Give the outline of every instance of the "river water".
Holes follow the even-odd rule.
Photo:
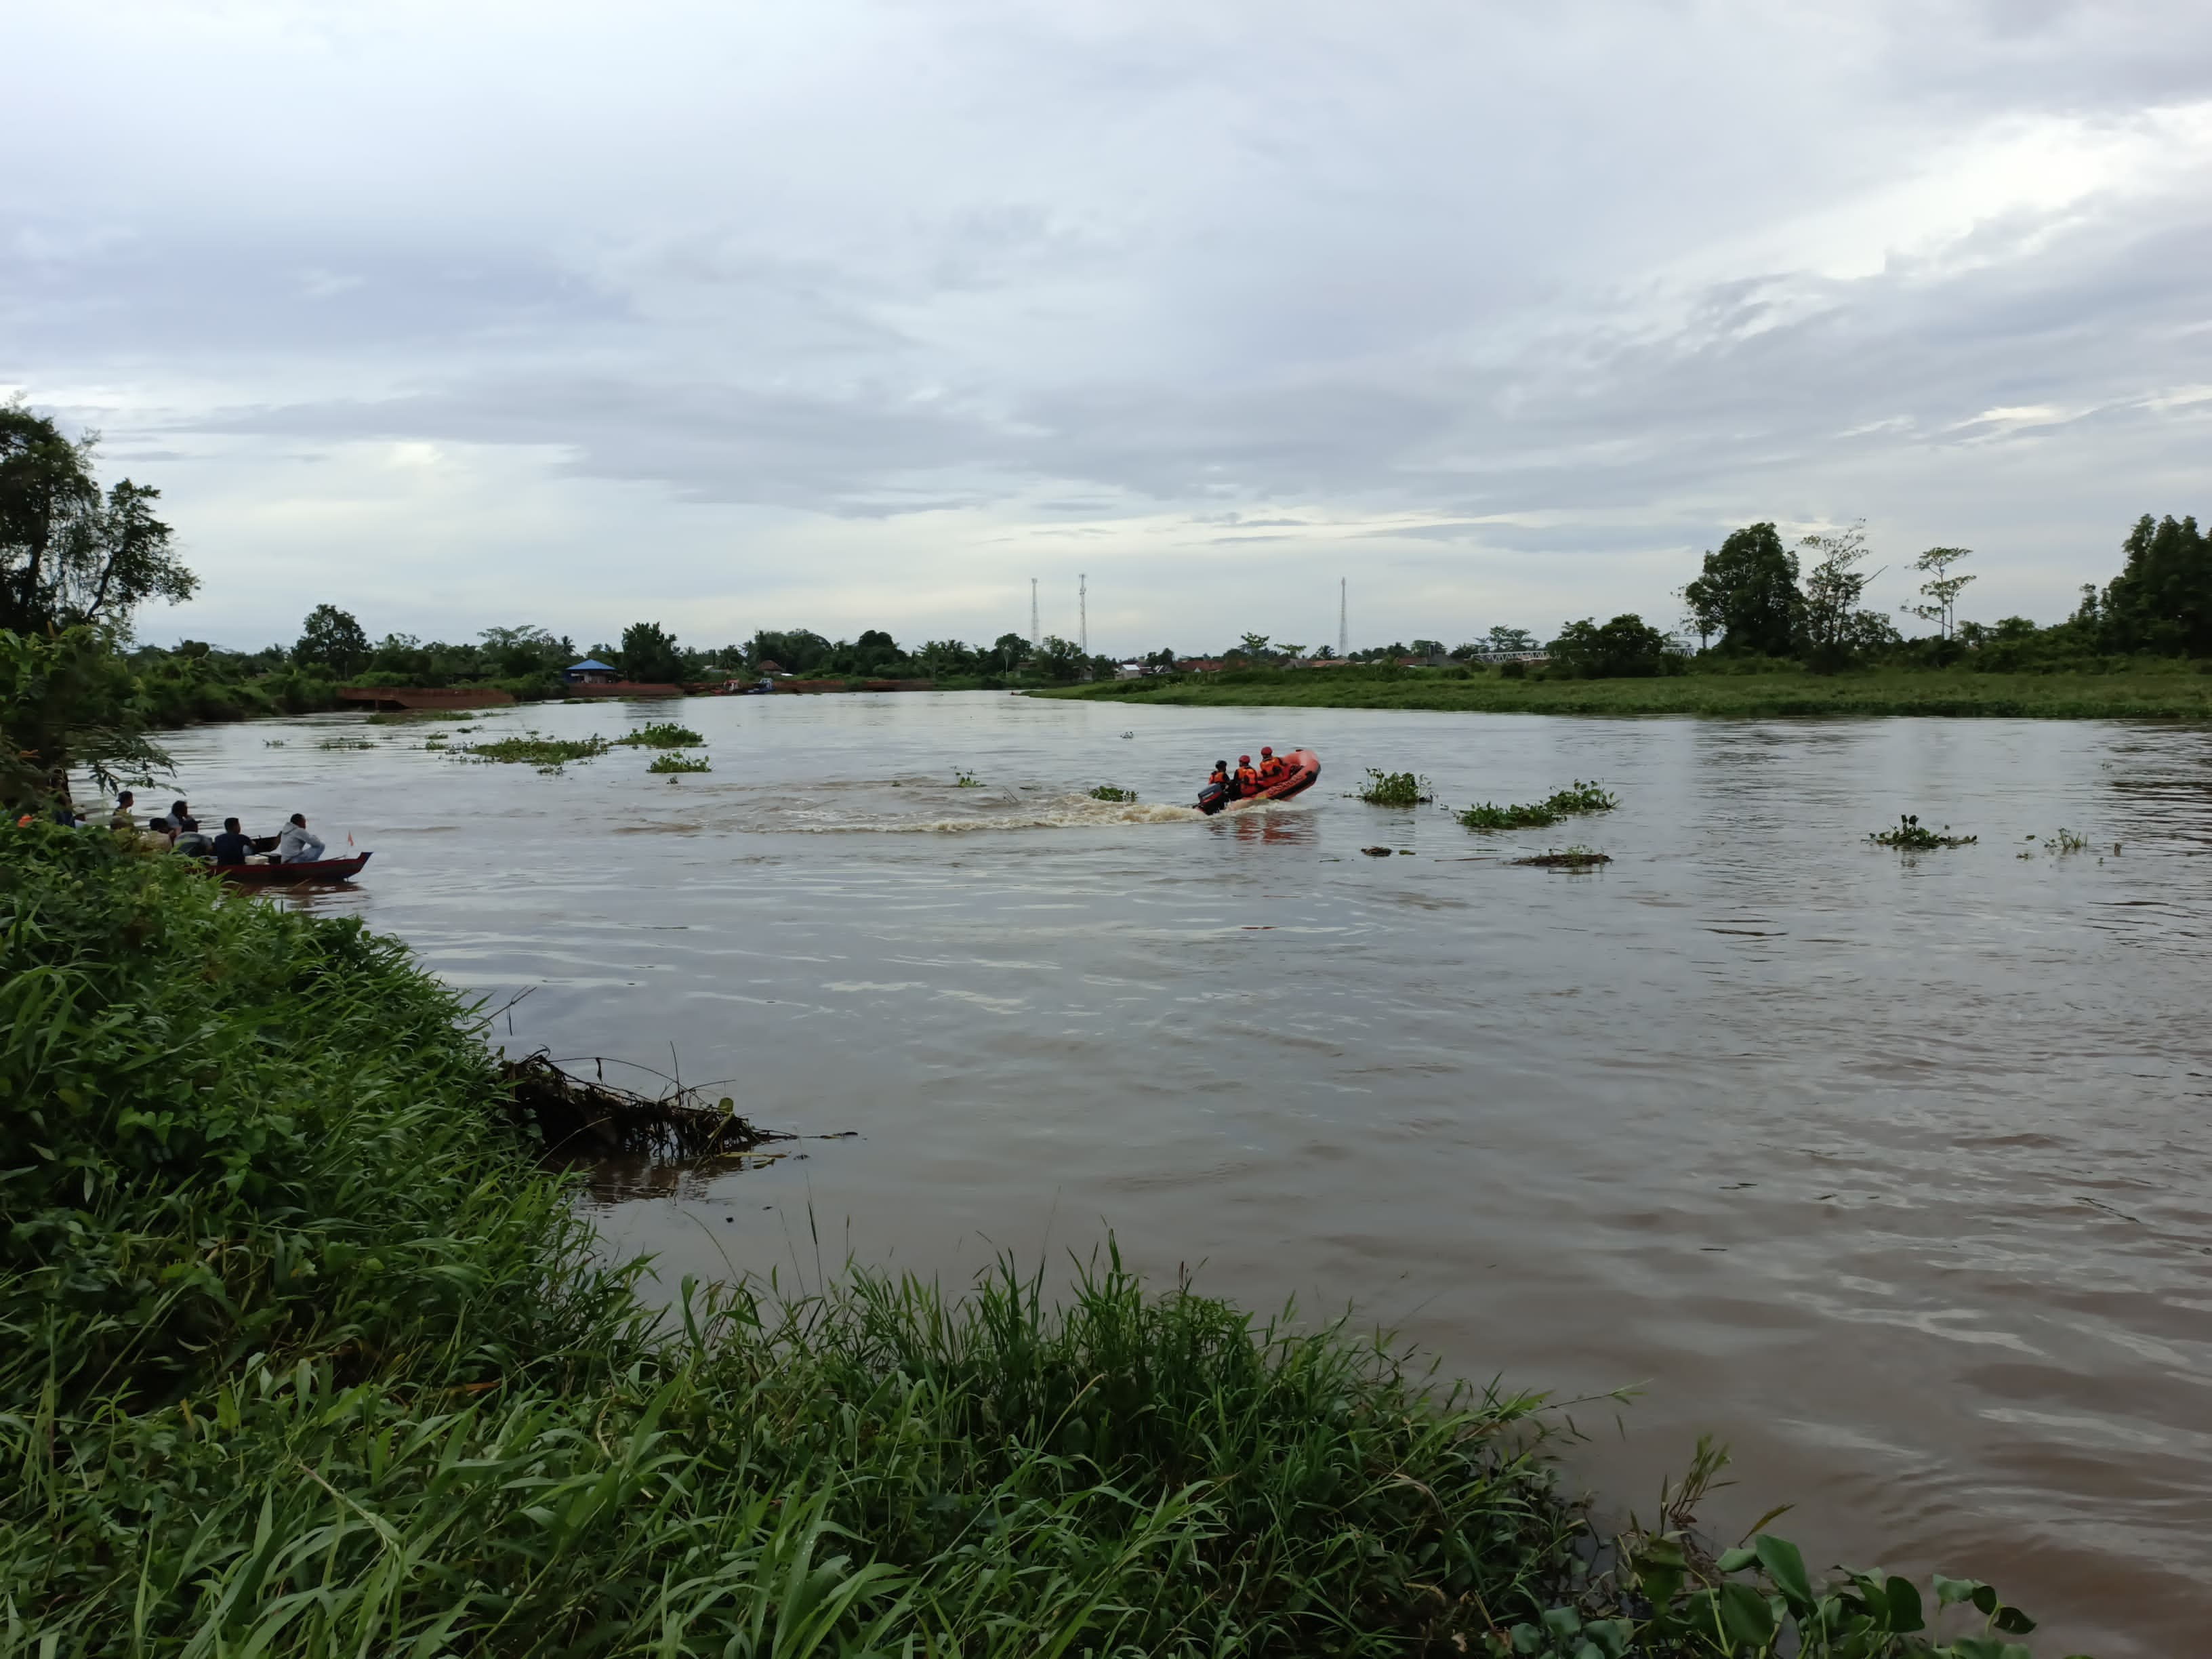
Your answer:
[[[2212,917],[2212,731],[2087,723],[1920,720],[1728,722],[1312,711],[1138,710],[984,694],[729,699],[502,710],[452,738],[604,732],[672,715],[706,733],[714,772],[671,783],[625,749],[549,776],[423,748],[448,723],[371,726],[355,715],[194,729],[171,740],[197,812],[271,831],[290,810],[376,854],[358,888],[304,901],[405,937],[449,980],[503,1002],[502,1040],[717,1080],[757,1121],[815,1134],[770,1164],[695,1183],[646,1176],[601,1185],[599,1220],[612,1248],[658,1251],[664,1279],[770,1272],[809,1283],[846,1257],[963,1280],[1004,1249],[1031,1265],[1117,1239],[1136,1266],[1266,1309],[1283,1301],[1391,1325],[1461,1374],[1583,1396],[1639,1384],[1635,1403],[1578,1407],[1571,1470],[1612,1504],[1644,1510],[1706,1431],[1730,1445],[1736,1482],[1704,1512],[1729,1538],[1773,1502],[1813,1559],[1987,1577],[2045,1620],[2038,1650],[2118,1658],[2203,1650],[2212,1613],[2212,1038],[2205,1017]],[[1443,805],[1531,799],[1590,777],[1620,793],[1618,811],[1540,832],[1476,836],[1441,811],[1371,809],[1342,794],[1368,766],[1426,774]],[[1208,764],[1269,743],[1317,750],[1324,781],[1298,803],[1217,820],[1181,810]],[[1905,857],[1866,841],[1903,811],[1980,837],[1972,847]],[[1502,860],[1581,841],[1614,858],[1573,876]],[[1137,808],[1085,799],[1098,782],[1139,790]]]

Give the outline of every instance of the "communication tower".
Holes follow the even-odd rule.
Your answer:
[[[1085,657],[1089,657],[1087,629],[1087,574],[1079,574],[1079,645]]]
[[[1340,577],[1340,617],[1337,648],[1340,659],[1348,653],[1348,641],[1346,599],[1348,579]]]
[[[1031,611],[1030,630],[1030,641],[1034,651],[1040,645],[1041,641],[1038,616],[1037,579],[1032,577]]]

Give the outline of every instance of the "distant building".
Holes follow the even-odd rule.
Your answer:
[[[598,660],[587,659],[562,671],[564,680],[572,684],[614,684],[622,681],[622,671]]]

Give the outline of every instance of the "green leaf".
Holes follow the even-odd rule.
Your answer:
[[[1721,1572],[1732,1574],[1741,1571],[1759,1560],[1758,1552],[1753,1548],[1738,1547],[1725,1552],[1718,1558],[1717,1567]]]
[[[1584,1626],[1584,1633],[1589,1639],[1589,1645],[1601,1656],[1601,1659],[1623,1659],[1634,1629],[1628,1620],[1593,1620]]]
[[[1580,1633],[1583,1627],[1581,1617],[1577,1610],[1568,1606],[1549,1609],[1541,1615],[1543,1626],[1553,1635],[1563,1640]]]
[[[1884,1595],[1888,1612],[1888,1628],[1893,1634],[1917,1632],[1926,1627],[1921,1595],[1917,1585],[1902,1577],[1890,1576],[1884,1585]]]
[[[1809,1607],[1815,1600],[1801,1552],[1792,1542],[1769,1535],[1760,1535],[1755,1541],[1756,1554],[1771,1578],[1796,1611]]]
[[[1751,1584],[1733,1582],[1720,1587],[1719,1604],[1722,1628],[1734,1643],[1762,1649],[1771,1642],[1777,1630],[1773,1613],[1765,1598]]]
[[[1936,1594],[1939,1608],[1972,1601],[1978,1592],[1986,1588],[1978,1581],[1949,1577],[1939,1571],[1932,1575],[1932,1583]]]
[[[2019,1608],[2008,1605],[1998,1607],[1994,1621],[1996,1628],[2008,1634],[2026,1634],[2036,1629],[2036,1621]]]

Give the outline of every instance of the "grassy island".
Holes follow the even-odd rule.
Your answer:
[[[1740,717],[1940,715],[2021,718],[2212,720],[2212,677],[2193,663],[2154,663],[2104,672],[2001,673],[1964,669],[1878,668],[1822,674],[1789,665],[1757,672],[1692,672],[1623,678],[1512,678],[1492,667],[1414,668],[1395,665],[1244,670],[1113,681],[1031,691],[1029,695],[1171,706],[1340,708],[1587,715],[1679,714]]]
[[[1680,1530],[1599,1547],[1548,1469],[1537,1396],[1439,1389],[1400,1352],[1346,1330],[1269,1327],[1182,1285],[1150,1295],[1109,1254],[1060,1304],[1009,1271],[949,1300],[923,1284],[852,1273],[839,1289],[787,1301],[745,1285],[684,1293],[672,1311],[640,1298],[640,1264],[608,1265],[514,1106],[468,1010],[394,940],[226,890],[185,860],[35,821],[0,829],[0,1650],[43,1655],[1312,1654],[1768,1655],[1794,1625],[1807,1655],[2014,1656],[2026,1620],[1981,1584],[1939,1578],[1924,1613],[1956,1627],[1935,1648],[1916,1585],[1864,1574],[1817,1589],[1792,1547],[1771,1536],[1716,1559]]]

